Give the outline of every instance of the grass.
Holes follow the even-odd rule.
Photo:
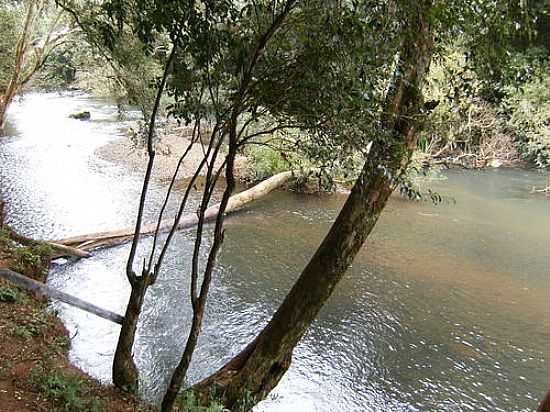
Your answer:
[[[38,327],[34,325],[18,325],[14,327],[13,332],[14,335],[24,340],[29,340],[33,337],[40,335],[40,331]]]
[[[36,386],[40,393],[47,398],[55,402],[58,406],[58,410],[68,411],[99,412],[105,410],[103,403],[99,398],[94,396],[88,397],[89,388],[86,382],[77,376],[66,374],[56,370],[47,371],[40,367],[34,369],[31,375],[31,383]]]

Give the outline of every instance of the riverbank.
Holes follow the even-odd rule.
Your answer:
[[[152,410],[140,401],[113,387],[101,384],[84,373],[70,363],[68,355],[71,344],[71,338],[63,324],[56,314],[48,312],[46,299],[30,293],[0,279],[0,333],[2,337],[0,348],[0,404],[3,410],[15,412],[63,410],[125,412],[147,412]],[[25,247],[16,244],[8,238],[6,231],[0,229],[0,268],[8,268],[45,283],[48,271],[49,261],[47,248],[41,246]]]
[[[164,128],[159,128],[159,140],[156,146],[155,162],[152,174],[153,178],[163,181],[171,179],[182,155],[188,148],[192,134],[192,128],[170,125]],[[146,147],[138,145],[128,136],[123,136],[97,149],[94,153],[101,159],[121,165],[131,170],[144,170],[148,159]],[[204,157],[204,149],[200,143],[195,143],[191,147],[180,167],[178,174],[178,179],[183,179],[191,177],[199,166]],[[244,169],[246,161],[245,157],[239,156],[236,162],[236,170],[237,174]],[[224,157],[220,155],[216,162],[217,167],[221,166]],[[206,173],[206,167],[203,167],[201,174]]]
[[[415,171],[422,169],[422,176],[431,172],[438,174],[438,170],[451,169],[470,169],[475,170],[501,168],[526,168],[530,166],[521,156],[511,135],[500,135],[483,142],[477,150],[467,150],[457,145],[446,144],[442,147],[430,147],[428,151],[416,150],[411,166],[411,180],[417,179]],[[160,181],[166,181],[172,178],[182,154],[188,150],[185,160],[180,166],[177,179],[191,178],[204,156],[204,148],[197,143],[188,148],[193,131],[192,127],[180,126],[171,122],[158,127],[159,140],[156,145],[156,154],[152,177]],[[131,171],[144,171],[148,157],[146,147],[136,144],[135,132],[131,128],[127,134],[100,147],[95,151],[95,155],[101,159],[122,166]],[[237,156],[235,174],[237,178],[246,184],[254,183],[279,172],[286,170],[290,165],[282,160],[279,153],[275,151],[267,153],[260,149],[259,153]],[[317,176],[313,175],[300,181],[300,185],[293,184],[286,187],[305,193],[335,192],[341,194],[346,194],[350,192],[352,182],[343,183],[342,176],[333,176],[332,184],[322,180]],[[221,166],[224,157],[222,154],[216,162],[217,166]],[[200,174],[207,172],[204,167]]]

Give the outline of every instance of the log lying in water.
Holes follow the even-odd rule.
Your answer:
[[[125,317],[115,313],[101,308],[85,301],[81,299],[60,291],[53,289],[42,283],[7,269],[0,268],[0,277],[9,281],[20,287],[47,297],[66,303],[110,321],[114,322],[121,325]]]
[[[90,253],[86,251],[66,245],[59,244],[54,242],[42,241],[44,243],[48,245],[52,248],[53,252],[53,258],[65,256],[84,257],[89,257]],[[18,233],[9,227],[7,226],[3,226],[3,229],[8,231],[10,238],[14,241],[20,244],[27,246],[31,246],[40,242],[30,238],[29,238]]]
[[[121,244],[132,239],[134,235],[134,227],[125,229],[106,232],[100,232],[51,241],[53,244],[71,247],[71,248],[86,252],[94,249]],[[286,171],[275,175],[253,187],[244,191],[234,195],[230,198],[226,209],[226,213],[230,213],[255,200],[262,198],[272,191],[280,187],[294,176],[294,171]],[[198,222],[198,216],[193,213],[182,217],[177,227],[178,230],[189,228],[195,226]],[[219,203],[208,208],[205,213],[205,222],[214,220],[218,214],[219,208]],[[141,235],[147,235],[154,234],[157,228],[157,224],[152,224],[142,226]],[[159,230],[161,232],[169,231],[172,227],[174,223],[173,219],[162,220]]]

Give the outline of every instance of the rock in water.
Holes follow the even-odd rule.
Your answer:
[[[90,120],[91,116],[91,113],[88,111],[82,111],[80,112],[74,113],[69,115],[69,118],[81,120],[86,121],[86,120]]]
[[[487,164],[487,166],[494,168],[497,168],[503,165],[503,161],[499,159],[495,158],[492,158]]]

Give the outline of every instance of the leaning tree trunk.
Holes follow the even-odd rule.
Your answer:
[[[133,348],[138,322],[143,306],[144,298],[149,286],[155,282],[159,267],[151,271],[151,263],[147,267],[144,260],[141,277],[137,275],[133,267],[140,235],[145,204],[155,158],[155,152],[153,142],[156,118],[166,83],[170,67],[176,52],[181,31],[174,41],[172,50],[165,64],[162,79],[157,92],[149,123],[147,144],[148,160],[141,193],[132,245],[126,267],[126,274],[131,287],[131,292],[124,319],[121,328],[113,362],[112,373],[113,382],[118,388],[132,392],[137,392],[139,379],[138,371],[133,358]]]
[[[133,346],[138,323],[141,312],[146,291],[149,284],[150,276],[144,275],[135,279],[137,280],[132,284],[131,293],[125,314],[115,352],[113,363],[112,373],[113,383],[118,387],[126,391],[134,393],[137,389],[139,375],[133,357]]]
[[[432,1],[425,0],[418,3],[415,13],[410,20],[392,87],[388,93],[382,122],[385,130],[392,135],[387,141],[375,144],[351,193],[330,231],[269,323],[245,349],[217,372],[191,388],[202,402],[206,404],[213,393],[222,399],[226,407],[236,411],[249,410],[253,405],[243,404],[242,400],[253,398],[254,403],[264,398],[275,387],[290,365],[293,350],[334,290],[375,225],[400,176],[407,166],[416,143],[417,130],[422,110],[421,88],[431,60],[433,40],[427,16]]]

